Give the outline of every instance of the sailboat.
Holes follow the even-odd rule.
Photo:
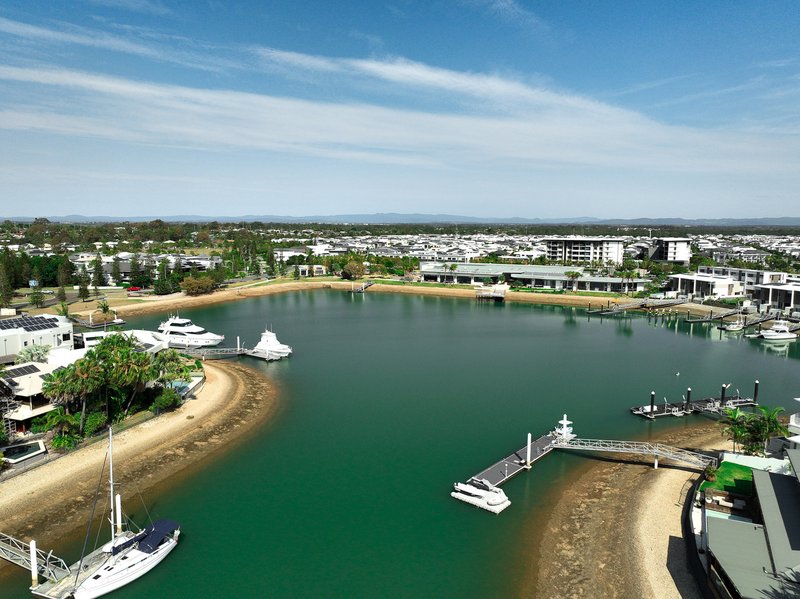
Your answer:
[[[40,584],[34,584],[30,590],[35,595],[52,599],[92,599],[109,593],[143,576],[161,562],[177,545],[180,529],[179,524],[170,520],[159,520],[138,533],[124,528],[120,494],[114,494],[113,461],[113,442],[111,429],[109,427],[109,456],[110,514],[111,536],[110,541],[84,557],[76,564],[69,568],[69,575],[57,580],[48,580]],[[38,580],[37,560],[33,560],[31,566],[33,580]]]

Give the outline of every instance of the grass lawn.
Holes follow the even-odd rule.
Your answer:
[[[741,465],[729,462],[723,462],[716,473],[716,477],[714,481],[706,481],[701,484],[700,490],[709,489],[713,489],[745,496],[753,496],[753,478],[752,469],[746,466]]]

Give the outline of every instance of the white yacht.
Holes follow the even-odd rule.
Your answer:
[[[789,322],[782,320],[775,320],[771,328],[759,332],[753,335],[749,335],[749,337],[761,339],[765,341],[788,341],[796,339],[797,335],[789,330]]]
[[[511,504],[505,493],[499,488],[493,485],[488,480],[472,478],[466,483],[454,483],[454,491],[450,493],[452,497],[494,513],[498,514]]]
[[[37,581],[31,588],[32,594],[51,599],[94,599],[127,585],[147,573],[162,561],[177,545],[180,529],[178,524],[169,520],[159,520],[137,533],[124,528],[120,495],[114,493],[112,435],[109,428],[109,477],[111,505],[110,510],[111,538],[109,542],[82,558],[79,563],[69,568],[67,575],[55,580],[49,579],[38,585],[38,566],[36,558],[31,561],[32,578]]]
[[[248,355],[267,360],[278,360],[289,356],[293,352],[291,347],[278,341],[276,334],[268,329],[261,333],[260,341],[253,349],[248,352]]]
[[[729,332],[739,332],[745,329],[745,323],[740,314],[735,321],[731,321],[723,323],[719,328],[724,331]]]
[[[181,348],[196,348],[216,346],[223,340],[225,336],[212,333],[195,324],[189,319],[177,316],[172,316],[166,321],[161,323],[158,328],[158,331],[167,337],[170,347]]]

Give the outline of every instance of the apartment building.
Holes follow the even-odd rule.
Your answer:
[[[609,263],[621,264],[623,259],[623,250],[624,240],[619,238],[601,237],[571,236],[567,237],[555,237],[543,239],[546,247],[548,260],[570,263],[590,263],[594,262],[605,264]]]

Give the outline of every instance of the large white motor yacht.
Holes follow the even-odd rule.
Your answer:
[[[216,346],[223,340],[225,336],[212,333],[195,324],[189,319],[176,316],[172,316],[166,321],[161,323],[158,328],[158,331],[167,337],[170,347],[181,348],[196,348]]]
[[[278,360],[289,356],[293,352],[291,347],[278,341],[276,334],[268,329],[261,333],[260,341],[253,349],[248,352],[248,355],[267,360]]]

